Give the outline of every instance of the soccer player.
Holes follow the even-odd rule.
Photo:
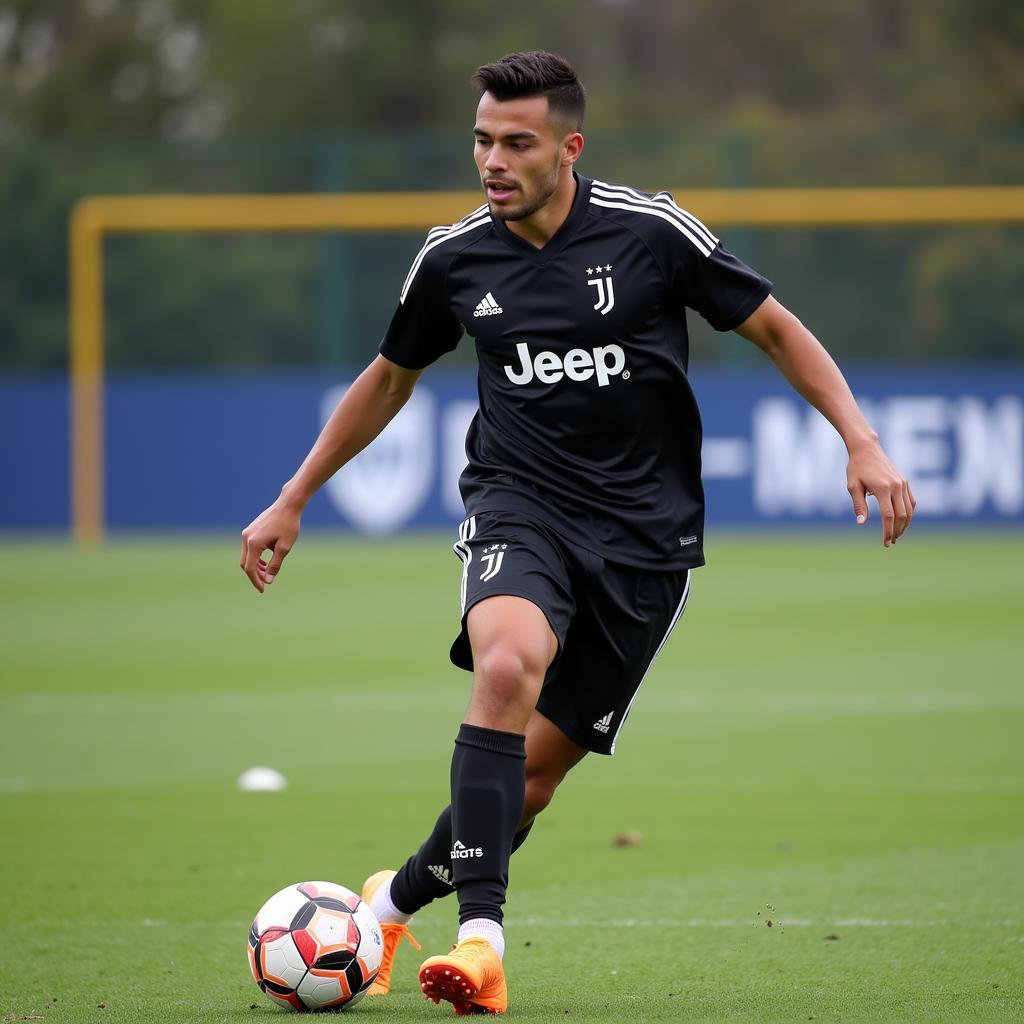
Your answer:
[[[867,494],[878,500],[884,546],[895,544],[910,522],[915,502],[908,484],[887,458],[834,362],[810,332],[771,295],[771,283],[728,252],[708,228],[664,193],[654,195],[584,177],[574,169],[583,149],[584,90],[570,64],[554,54],[530,51],[478,68],[474,152],[486,203],[454,225],[432,229],[412,264],[379,354],[347,391],[302,465],[274,503],[242,532],[241,567],[260,593],[273,581],[299,532],[302,510],[317,489],[381,432],[408,399],[424,369],[456,346],[464,332],[474,336],[479,364],[479,409],[467,436],[468,465],[460,482],[467,513],[454,547],[462,562],[462,627],[451,649],[451,660],[474,674],[468,709],[457,734],[451,768],[451,800],[422,846],[398,870],[371,875],[362,891],[384,926],[386,953],[373,993],[387,993],[396,950],[412,914],[435,898],[457,893],[460,925],[454,950],[422,964],[419,984],[429,998],[450,1000],[459,1014],[506,1011],[502,921],[510,858],[571,768],[590,751],[610,755],[645,675],[685,608],[692,570],[703,563],[704,506],[700,474],[701,422],[688,378],[687,306],[720,331],[734,330],[766,352],[795,389],[831,422],[849,449],[848,486],[857,523],[868,520]]]

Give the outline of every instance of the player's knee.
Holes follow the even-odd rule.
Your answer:
[[[513,703],[529,698],[543,678],[543,672],[523,652],[511,646],[502,645],[494,647],[475,659],[479,684],[490,700],[500,703]]]

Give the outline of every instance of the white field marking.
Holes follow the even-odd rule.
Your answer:
[[[744,712],[792,714],[797,713],[832,713],[907,714],[976,711],[1024,711],[1024,693],[979,693],[975,691],[920,691],[905,693],[878,692],[759,691],[724,694],[702,692],[652,693],[650,703],[661,708],[697,713],[706,712]]]
[[[545,917],[508,918],[511,927],[605,929],[622,928],[647,929],[709,929],[748,928],[752,925],[765,926],[766,916],[743,919],[725,919],[705,918],[673,919],[669,917],[654,919],[549,918]],[[832,920],[797,919],[781,917],[772,917],[773,926],[780,928],[889,928],[932,929],[952,927],[953,923],[950,919],[907,919],[843,918]],[[1017,929],[1024,924],[1021,920],[958,921],[957,927],[976,927],[990,929]]]
[[[869,780],[837,783],[824,780],[803,788],[815,793],[858,794],[879,792],[945,794],[987,793],[999,792],[1016,793],[1024,791],[1024,778],[1004,779],[897,779],[887,776],[882,782]],[[673,792],[698,793],[774,793],[792,787],[790,780],[761,777],[721,782],[680,781],[672,784]],[[31,792],[70,792],[82,789],[108,788],[115,784],[104,781],[85,781],[72,785],[63,780],[44,779],[31,782],[15,779],[16,786],[5,786],[0,779],[0,796],[27,794]],[[617,793],[622,787],[612,786]]]
[[[902,919],[879,919],[856,917],[835,920],[835,927],[898,928],[921,928],[948,927],[952,922],[947,919],[940,919],[932,921],[926,920]],[[992,921],[987,927],[1003,927],[1003,925]]]
[[[425,678],[423,688],[412,691],[296,691],[271,694],[212,692],[191,694],[149,693],[103,693],[56,695],[27,694],[9,700],[23,714],[45,717],[72,717],[80,715],[149,715],[163,713],[177,713],[185,715],[221,713],[235,715],[249,711],[259,712],[362,711],[412,712],[418,715],[435,707],[447,712],[449,706],[461,708],[466,702],[456,687],[449,687],[450,693],[439,692],[434,680]],[[8,702],[0,699],[0,708]]]
[[[638,929],[665,929],[690,930],[765,927],[767,917],[771,918],[774,928],[866,928],[885,929],[889,928],[930,929],[953,927],[972,927],[993,930],[1007,929],[1012,930],[1024,927],[1024,920],[1016,919],[971,921],[947,919],[894,919],[853,917],[827,920],[776,917],[762,912],[762,917],[740,918],[694,918],[684,919],[656,918],[553,918],[545,916],[507,917],[509,927],[601,929],[627,928]],[[233,931],[248,930],[252,922],[234,921],[220,921],[203,926]]]
[[[812,784],[801,782],[801,787],[809,792],[822,793],[941,793],[1016,792],[1024,790],[1024,778],[912,778],[899,778],[887,773],[881,779],[866,777],[855,781],[823,779]],[[670,787],[675,791],[691,793],[758,793],[775,792],[793,787],[793,780],[787,776],[770,777],[761,776],[718,781],[686,780],[673,782]],[[603,784],[606,789],[619,789],[606,780]]]
[[[164,920],[146,918],[141,921],[142,925],[148,927],[164,927],[166,923]]]
[[[134,693],[23,694],[0,699],[0,709],[6,705],[24,714],[51,717],[169,712],[237,714],[243,712],[334,710],[384,711],[420,715],[426,709],[462,706],[463,698],[453,685],[438,692],[437,680],[425,677],[422,686],[412,690],[292,691],[274,694],[235,692],[171,693],[156,692]],[[919,691],[907,693],[874,692],[758,691],[723,693],[692,691],[667,692],[652,687],[637,705],[692,714],[713,713],[799,714],[810,713],[918,714],[981,711],[1024,711],[1024,693],[981,693],[974,691]]]

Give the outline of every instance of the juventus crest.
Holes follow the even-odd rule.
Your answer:
[[[482,561],[486,563],[486,567],[480,576],[480,580],[485,581],[490,579],[497,575],[501,568],[505,552],[508,548],[508,544],[494,544],[483,549],[482,556]]]
[[[609,313],[615,304],[615,298],[613,282],[610,272],[613,266],[609,264],[603,266],[587,267],[588,286],[595,286],[598,291],[598,298],[593,308],[603,315]],[[598,276],[602,271],[609,272],[606,276]]]

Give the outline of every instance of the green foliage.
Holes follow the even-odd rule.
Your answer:
[[[852,530],[849,538],[718,538],[695,580],[691,606],[643,688],[613,758],[588,758],[573,772],[513,863],[506,929],[512,1013],[527,1021],[1010,1021],[1024,1018],[1022,755],[1019,630],[1021,538],[911,533],[891,552]],[[5,923],[0,935],[0,1020],[156,1022],[280,1020],[249,979],[243,948],[251,916],[270,894],[291,881],[326,877],[357,888],[366,874],[405,857],[430,827],[446,795],[451,742],[465,705],[469,677],[447,664],[460,568],[444,538],[382,542],[303,537],[270,593],[256,596],[237,568],[237,538],[138,540],[83,554],[60,544],[10,542],[0,546],[6,585],[0,591],[0,862]],[[416,990],[417,953],[401,948],[391,997],[356,1008],[359,1020],[440,1020]],[[419,914],[414,929],[428,956],[454,937],[455,907],[449,898]],[[258,762],[283,770],[291,785],[281,794],[239,793],[236,776]],[[632,829],[643,834],[641,846],[616,848],[612,837]]]
[[[1018,121],[1024,107],[1019,65],[1024,35],[1024,15],[1012,0],[992,0],[966,5],[956,0],[805,0],[772,7],[735,0],[565,0],[558,4],[525,0],[495,18],[492,11],[468,0],[298,0],[285,6],[273,0],[4,0],[0,5],[4,59],[0,65],[0,110],[9,130],[23,135],[100,138],[129,134],[210,137],[224,132],[265,133],[464,125],[467,82],[471,68],[511,50],[547,47],[570,55],[591,87],[591,126],[605,130],[626,123],[662,129],[679,121],[711,123],[746,115],[781,124],[812,115],[832,121],[866,114],[879,123]]]
[[[69,197],[61,194],[53,167],[31,151],[17,153],[0,171],[0,210],[4,211],[0,231],[0,358],[0,365],[5,367],[58,369],[66,363],[67,334],[66,246],[65,242]]]
[[[243,0],[0,0],[0,370],[58,368],[66,361],[66,221],[72,200],[88,193],[433,189],[477,187],[468,149],[472,68],[511,50],[544,46],[570,55],[590,89],[584,172],[645,187],[985,184],[1018,183],[1022,156],[1024,13],[1012,0],[834,0],[767,6],[732,0],[524,0],[501,13],[467,0]],[[110,364],[113,368],[273,365],[323,361],[361,363],[374,352],[416,239],[369,240],[241,240],[137,239],[108,247]],[[1018,302],[1020,240],[1010,230],[927,237],[908,229],[901,241],[807,231],[796,245],[782,232],[751,248],[769,255],[801,249],[817,263],[759,262],[767,276],[796,283],[828,267],[837,308],[874,311],[872,327],[817,315],[819,289],[788,288],[787,297],[841,358],[904,356],[994,358],[1024,355],[1024,318]],[[699,333],[697,354],[711,359],[736,350]],[[753,234],[725,240],[742,253]]]

